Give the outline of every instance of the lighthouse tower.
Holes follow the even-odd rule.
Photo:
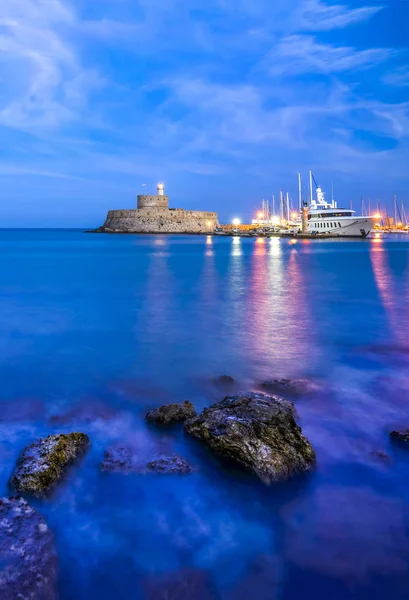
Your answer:
[[[137,209],[146,209],[153,210],[151,209],[162,210],[168,210],[168,196],[165,195],[165,188],[164,184],[160,182],[157,186],[157,195],[138,195],[137,200]]]

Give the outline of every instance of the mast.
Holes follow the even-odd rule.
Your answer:
[[[280,220],[283,221],[284,215],[283,195],[283,193],[281,187],[280,189]]]
[[[313,199],[312,179],[312,172],[310,169],[309,173],[310,185],[310,205],[312,205]]]
[[[273,193],[272,200],[272,215],[274,219],[275,216],[275,196]]]
[[[286,200],[287,216],[287,221],[291,220],[290,219],[290,214],[289,197],[289,193],[287,192],[286,196]]]
[[[405,210],[404,205],[402,200],[401,203],[401,212],[402,222],[405,227],[407,224],[407,219]]]
[[[370,196],[368,199],[368,216],[372,215],[371,214],[371,212],[370,205],[371,207],[370,200]]]
[[[298,176],[298,182],[299,200],[299,211],[301,214],[302,206],[302,191],[301,178],[301,174],[299,171]]]
[[[394,195],[394,223],[395,227],[397,223],[397,206],[396,195]]]

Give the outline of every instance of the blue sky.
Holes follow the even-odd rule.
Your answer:
[[[133,207],[144,182],[153,190],[158,180],[165,180],[172,206],[219,211],[222,222],[236,216],[250,218],[263,198],[269,198],[282,187],[296,197],[297,172],[312,168],[318,181],[330,192],[332,179],[339,204],[348,205],[353,198],[357,209],[362,196],[390,202],[394,193],[409,206],[409,1],[403,0],[331,2],[327,0],[99,0],[2,0],[0,11],[0,136],[0,226],[99,226],[109,208]]]

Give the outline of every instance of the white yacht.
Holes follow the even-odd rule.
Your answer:
[[[316,200],[311,199],[308,216],[308,232],[310,233],[338,235],[348,237],[360,237],[364,238],[368,236],[375,224],[379,219],[378,217],[362,216],[356,216],[352,209],[337,208],[337,204],[333,199],[331,203],[326,202],[324,193],[320,187],[316,188]]]

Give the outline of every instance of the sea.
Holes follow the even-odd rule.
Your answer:
[[[93,447],[47,500],[30,499],[54,533],[60,564],[59,594],[62,600],[237,600],[249,597],[259,600],[345,600],[407,600],[409,593],[409,450],[390,443],[390,431],[409,427],[409,237],[392,235],[353,240],[248,239],[198,236],[92,235],[79,230],[0,230],[0,496],[12,495],[8,480],[25,445],[52,433],[80,431],[89,435]],[[155,429],[145,423],[145,412],[164,404],[191,400],[198,412],[227,395],[214,379],[226,374],[234,379],[232,393],[260,389],[261,382],[276,378],[306,378],[318,384],[316,393],[294,399],[298,423],[317,453],[316,471],[285,483],[266,486],[252,475],[225,463],[183,433],[183,428]],[[196,470],[187,475],[101,473],[100,464],[108,447],[131,447],[143,462],[162,454],[184,456]]]

